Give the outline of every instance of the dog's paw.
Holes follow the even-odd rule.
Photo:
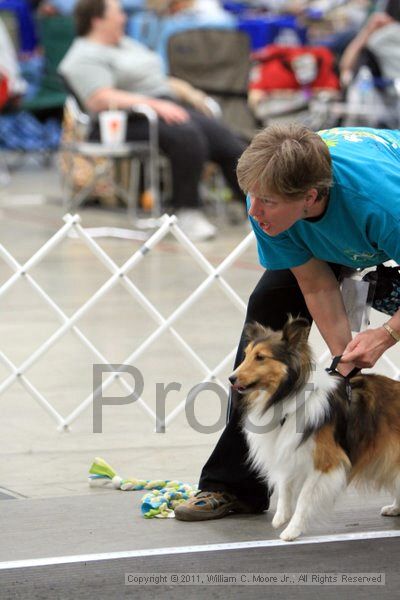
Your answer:
[[[276,529],[282,526],[290,519],[290,515],[284,514],[286,513],[280,513],[276,512],[274,516],[272,522],[272,527]]]
[[[293,541],[299,537],[302,532],[299,527],[295,527],[289,524],[285,529],[280,535],[280,539],[284,541]]]
[[[386,516],[399,516],[400,514],[400,507],[395,504],[394,504],[382,507],[381,511],[381,515]]]

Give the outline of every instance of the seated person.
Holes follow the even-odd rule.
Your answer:
[[[374,56],[380,68],[382,77],[391,80],[400,79],[400,23],[393,20],[390,23],[376,31],[370,37],[367,43],[367,48]]]
[[[400,12],[398,2],[388,2],[384,12],[376,12],[371,15],[365,24],[346,49],[340,61],[340,76],[343,84],[346,88],[352,80],[355,72],[357,71],[362,55],[364,49],[370,50],[377,61],[381,71],[382,76],[391,79],[395,79],[400,77],[399,55],[400,51]]]
[[[219,164],[237,199],[243,198],[235,174],[236,163],[245,146],[229,129],[210,116],[204,94],[184,81],[164,76],[158,55],[139,43],[124,36],[125,17],[118,0],[78,0],[75,11],[78,38],[74,42],[58,69],[90,113],[94,114],[112,107],[129,111],[135,105],[144,104],[152,108],[159,116],[159,147],[171,161],[173,206],[180,219],[180,224],[192,240],[208,239],[215,235],[216,229],[202,214],[198,187],[205,162],[210,160]],[[128,122],[128,141],[148,139],[148,125],[146,119],[133,115]],[[92,139],[99,139],[99,128],[97,124],[92,133]]]

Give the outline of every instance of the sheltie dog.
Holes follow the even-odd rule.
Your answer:
[[[343,377],[330,375],[314,362],[308,341],[309,325],[305,319],[289,319],[282,331],[278,332],[267,329],[256,323],[247,326],[245,332],[248,340],[244,360],[229,378],[234,389],[243,395],[243,411],[242,424],[249,446],[249,460],[260,476],[277,491],[277,509],[271,524],[276,529],[288,523],[279,538],[288,541],[294,540],[306,529],[308,524],[330,509],[339,494],[350,483],[371,485],[376,489],[387,488],[395,497],[393,504],[382,508],[381,515],[400,516],[400,382],[381,375],[358,375],[351,379],[351,399]]]

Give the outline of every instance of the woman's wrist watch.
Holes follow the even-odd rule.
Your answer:
[[[400,342],[400,333],[392,328],[388,323],[384,323],[383,326],[383,327],[396,342]]]

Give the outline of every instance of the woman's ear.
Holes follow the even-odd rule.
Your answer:
[[[310,208],[314,205],[317,200],[318,196],[318,191],[316,188],[312,188],[307,191],[305,199],[305,208]]]

